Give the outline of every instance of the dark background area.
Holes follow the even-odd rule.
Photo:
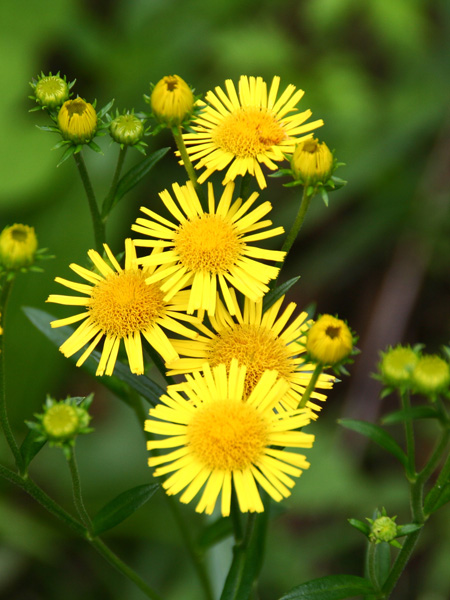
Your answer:
[[[433,353],[449,340],[449,177],[450,4],[445,0],[308,0],[226,0],[33,1],[2,2],[0,49],[2,87],[0,101],[0,228],[17,222],[35,226],[39,243],[57,257],[45,264],[45,273],[19,277],[13,290],[6,327],[7,400],[12,423],[19,440],[27,432],[24,421],[40,410],[47,393],[58,398],[96,393],[93,408],[95,433],[80,440],[77,445],[86,505],[93,514],[122,490],[151,480],[140,427],[131,411],[81,370],[73,367],[28,321],[20,308],[25,304],[48,310],[44,303],[49,293],[60,293],[53,277],[70,277],[69,262],[83,264],[93,243],[92,227],[81,183],[71,159],[56,169],[62,150],[50,151],[58,136],[38,130],[34,124],[49,124],[43,112],[31,112],[29,81],[41,72],[58,71],[76,81],[75,93],[101,107],[115,97],[115,108],[146,110],[142,95],[165,74],[177,73],[201,93],[242,75],[281,76],[282,87],[290,83],[306,91],[299,108],[310,108],[326,125],[317,133],[346,165],[337,172],[349,185],[331,195],[328,209],[316,198],[281,279],[302,275],[289,297],[302,308],[315,301],[319,313],[340,314],[360,336],[361,354],[351,368],[351,377],[334,388],[313,430],[317,444],[308,455],[312,464],[272,522],[261,586],[261,600],[274,600],[304,580],[335,573],[362,574],[365,539],[347,524],[348,517],[364,519],[383,506],[403,524],[409,519],[407,486],[400,466],[382,451],[340,430],[335,420],[342,416],[372,420],[397,405],[394,397],[379,401],[380,386],[372,377],[380,353],[388,344],[421,342]],[[139,599],[143,597],[95,553],[17,489],[1,481],[0,510],[0,598],[18,600]],[[201,595],[170,515],[159,497],[155,499],[106,536],[111,546],[169,600],[196,600]],[[429,521],[411,564],[393,595],[397,600],[449,600],[450,519],[447,507]],[[119,253],[142,204],[159,210],[158,192],[187,179],[171,151],[152,173],[117,207],[107,228],[112,251]],[[32,474],[51,495],[72,511],[68,470],[61,452],[46,447],[33,463]],[[287,227],[296,214],[299,190],[283,188],[281,179],[273,179],[260,198],[273,202],[273,223]],[[107,192],[118,153],[107,137],[99,139],[105,156],[86,151],[85,157],[100,197]],[[231,552],[226,542],[208,557],[218,582],[224,577]],[[437,433],[432,424],[421,421],[418,445],[425,458]],[[174,143],[166,133],[148,140],[150,151]],[[196,528],[201,521],[190,506],[182,509]],[[12,460],[2,437],[0,451],[4,465]],[[141,159],[137,152],[128,152],[127,166]],[[390,430],[401,441],[401,429]]]

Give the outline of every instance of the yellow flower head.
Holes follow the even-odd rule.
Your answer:
[[[58,114],[58,126],[64,139],[69,140],[76,144],[84,144],[90,142],[96,134],[98,120],[96,112],[92,104],[85,102],[82,98],[78,98],[66,101],[62,106]]]
[[[183,79],[176,75],[170,75],[163,78],[154,87],[150,98],[150,102],[153,113],[159,121],[168,125],[179,125],[191,114],[194,104],[194,97],[191,89]]]
[[[192,341],[182,340],[172,340],[175,348],[182,357],[166,365],[170,370],[167,375],[185,374],[200,371],[206,361],[213,367],[223,363],[228,371],[234,359],[246,367],[244,397],[248,396],[257,384],[265,370],[276,370],[281,378],[289,384],[285,395],[279,399],[278,410],[297,409],[314,370],[314,365],[305,362],[305,349],[298,342],[305,341],[305,334],[309,326],[307,313],[302,312],[287,326],[289,320],[296,308],[296,303],[291,303],[279,314],[284,298],[283,296],[263,314],[262,300],[255,302],[246,298],[242,314],[233,291],[229,290],[235,306],[235,318],[231,317],[225,306],[218,299],[215,315],[209,318],[215,333],[205,326],[200,327],[203,335]],[[315,388],[330,389],[334,381],[334,377],[321,374]],[[310,398],[321,401],[326,400],[326,395],[313,391]],[[320,410],[321,406],[309,401],[306,406],[313,410]]]
[[[110,134],[114,141],[120,144],[127,145],[133,145],[139,142],[142,138],[144,134],[144,125],[141,119],[140,119],[132,113],[127,113],[118,116],[111,121],[110,126]]]
[[[38,244],[34,228],[26,225],[19,224],[15,224],[5,228],[0,235],[0,264],[9,269],[19,269],[30,265],[33,263]]]
[[[311,359],[329,366],[333,366],[340,362],[350,354],[353,348],[353,337],[349,328],[345,322],[335,317],[325,314],[320,317],[312,326],[308,332],[307,336],[306,349]]]
[[[379,367],[382,382],[389,386],[400,386],[409,385],[411,379],[411,375],[419,359],[418,353],[410,347],[399,346],[392,348],[381,354],[381,359]]]
[[[83,322],[61,346],[60,350],[66,357],[70,357],[89,343],[89,345],[77,362],[77,367],[83,363],[104,337],[104,343],[96,375],[112,375],[119,350],[121,340],[123,339],[131,372],[139,375],[144,373],[143,356],[141,334],[165,360],[174,360],[178,355],[161,327],[189,338],[195,338],[198,334],[179,323],[177,318],[196,324],[197,320],[193,317],[178,316],[185,311],[187,298],[184,292],[174,296],[170,302],[163,300],[163,294],[158,283],[148,284],[145,280],[146,276],[152,273],[152,268],[144,271],[136,266],[136,252],[131,239],[126,239],[125,244],[125,269],[121,268],[108,246],[104,245],[107,256],[114,268],[110,267],[96,251],[91,250],[87,253],[99,273],[88,270],[75,264],[70,265],[71,269],[86,280],[90,285],[70,281],[57,277],[55,281],[84,295],[81,296],[50,295],[47,302],[85,307],[82,313],[50,323],[52,327],[65,326],[82,320]]]
[[[425,395],[432,396],[447,391],[450,384],[450,368],[448,363],[437,355],[424,355],[418,359],[412,372],[411,377],[411,381],[414,391],[421,393]]]
[[[285,154],[293,154],[295,146],[302,140],[311,137],[310,132],[324,124],[322,120],[305,123],[312,113],[309,109],[298,114],[296,106],[304,94],[302,90],[295,91],[295,86],[289,85],[278,99],[280,77],[274,77],[268,93],[266,81],[259,77],[241,76],[237,92],[231,79],[225,82],[226,94],[220,86],[207,93],[204,101],[198,103],[203,109],[199,116],[193,119],[192,126],[194,133],[185,133],[183,137],[192,162],[199,161],[196,165],[197,169],[206,168],[197,181],[202,184],[214,171],[221,171],[227,168],[223,184],[233,181],[238,175],[249,173],[256,178],[260,188],[267,187],[261,164],[272,170],[279,168],[275,163],[285,160]]]
[[[162,483],[168,495],[173,495],[183,491],[180,502],[189,503],[203,487],[203,491],[195,511],[211,514],[221,493],[221,511],[223,516],[229,516],[232,488],[234,487],[241,512],[262,512],[264,508],[258,488],[258,484],[277,502],[288,496],[295,483],[292,477],[298,477],[309,465],[304,456],[287,450],[289,448],[310,448],[315,437],[298,430],[308,424],[310,411],[303,409],[277,414],[273,409],[280,395],[284,394],[288,384],[279,378],[276,371],[266,371],[248,398],[244,399],[245,369],[235,361],[230,364],[229,374],[223,364],[211,369],[206,363],[203,374],[197,373],[188,377],[186,383],[168,387],[167,394],[161,397],[161,403],[150,411],[150,419],[145,422],[145,430],[162,437],[147,443],[148,450],[161,449],[163,454],[149,458],[149,466],[155,467],[154,476],[171,475]]]
[[[48,76],[44,76],[39,79],[34,88],[35,92],[35,98],[40,105],[53,109],[60,107],[69,97],[69,86],[65,80],[57,75],[50,75]]]
[[[299,143],[296,147],[291,162],[291,166],[296,178],[308,184],[313,184],[319,182],[325,183],[332,174],[334,161],[332,153],[324,142],[320,142],[316,139],[312,138]]]
[[[205,310],[211,315],[215,313],[217,291],[219,286],[230,314],[235,314],[235,305],[229,293],[229,284],[256,302],[268,291],[268,282],[277,276],[279,269],[265,264],[261,260],[282,261],[286,253],[252,246],[249,242],[270,238],[283,232],[283,228],[279,227],[261,232],[256,231],[272,225],[270,220],[259,221],[272,209],[268,201],[249,211],[259,194],[254,193],[244,204],[240,199],[232,204],[234,183],[227,184],[216,208],[213,187],[209,186],[209,212],[204,212],[191,182],[182,187],[173,183],[173,188],[179,207],[166,189],[160,196],[165,206],[179,223],[175,224],[146,208],[140,208],[150,219],[138,218],[132,229],[149,237],[149,240],[135,240],[135,245],[164,249],[164,253],[151,255],[138,260],[144,265],[162,265],[147,281],[151,283],[166,278],[161,287],[167,301],[186,285],[191,285],[188,308],[188,314],[198,310]]]

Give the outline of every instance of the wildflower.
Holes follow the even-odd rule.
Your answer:
[[[345,322],[335,317],[325,314],[320,317],[312,326],[308,332],[307,337],[306,348],[310,358],[325,365],[334,366],[341,362],[352,352],[353,346],[353,337],[349,328]]]
[[[265,371],[259,382],[245,401],[243,395],[246,368],[233,360],[228,375],[224,364],[211,368],[205,363],[203,374],[196,373],[184,383],[169,387],[156,408],[150,410],[150,419],[145,422],[146,431],[160,435],[161,439],[148,441],[148,450],[162,449],[162,454],[149,458],[149,467],[156,467],[154,477],[173,473],[162,484],[169,496],[184,491],[179,500],[188,504],[205,485],[196,511],[211,514],[221,493],[221,511],[223,516],[229,516],[232,488],[234,487],[241,512],[262,512],[264,508],[257,483],[277,502],[288,496],[295,483],[291,477],[298,477],[309,465],[304,456],[286,450],[286,448],[311,448],[315,436],[297,430],[309,423],[309,411],[304,409],[277,414],[273,409],[280,395],[285,393],[288,383],[278,378],[277,371]]]
[[[219,87],[207,93],[204,101],[198,102],[203,111],[192,121],[193,133],[182,134],[192,162],[198,161],[196,169],[206,168],[199,178],[199,183],[203,183],[214,171],[221,171],[228,167],[223,183],[224,185],[247,172],[256,177],[260,189],[267,186],[261,167],[261,163],[273,171],[278,168],[275,163],[285,160],[285,155],[293,153],[298,142],[311,136],[310,132],[324,124],[322,120],[304,123],[312,114],[310,109],[297,114],[296,106],[304,94],[302,90],[295,91],[295,86],[289,85],[277,100],[280,77],[274,77],[268,94],[266,82],[260,77],[241,76],[238,87],[239,97],[232,80],[225,80],[226,93]]]
[[[62,106],[59,112],[57,121],[59,129],[64,139],[72,142],[75,144],[88,144],[93,138],[97,130],[98,120],[96,112],[92,104],[85,102],[82,98],[78,98],[66,101]]]
[[[265,264],[260,260],[281,261],[286,253],[251,246],[249,242],[270,238],[283,232],[283,228],[279,227],[261,232],[256,231],[272,225],[270,220],[260,221],[271,209],[271,203],[265,202],[250,212],[248,211],[259,195],[254,192],[246,202],[239,200],[232,204],[234,184],[228,183],[216,208],[213,189],[209,184],[209,212],[204,212],[192,184],[189,180],[183,188],[174,183],[173,188],[180,210],[167,190],[160,194],[162,201],[178,222],[176,225],[147,208],[140,208],[150,219],[138,218],[132,229],[152,239],[135,241],[136,246],[163,248],[163,253],[144,257],[139,260],[144,266],[162,265],[147,281],[151,283],[166,278],[161,287],[167,301],[179,290],[191,284],[187,313],[192,313],[196,310],[206,310],[210,316],[215,312],[217,290],[219,286],[230,314],[235,314],[235,304],[230,295],[228,283],[255,302],[269,290],[267,283],[277,276],[279,269]]]
[[[265,370],[276,370],[281,378],[289,384],[286,394],[280,400],[279,408],[297,409],[314,370],[314,365],[305,362],[304,349],[298,342],[304,340],[309,324],[307,312],[301,313],[287,326],[289,320],[296,308],[296,303],[290,303],[280,315],[283,296],[264,313],[262,300],[255,302],[246,297],[242,314],[234,292],[229,290],[236,310],[234,320],[222,302],[218,299],[215,314],[209,318],[215,333],[203,325],[201,331],[205,334],[194,340],[172,340],[173,344],[179,354],[188,358],[181,358],[168,364],[168,375],[177,375],[200,371],[206,360],[212,367],[224,363],[228,372],[233,358],[246,367],[244,397],[248,396],[259,381]],[[334,377],[321,374],[315,388],[330,389],[334,381]],[[326,395],[313,391],[311,395],[315,400],[326,401]],[[314,410],[320,410],[321,406],[308,401],[307,406]]]
[[[124,146],[134,145],[140,142],[144,134],[144,125],[142,120],[132,113],[127,113],[120,115],[119,114],[110,122],[110,135],[114,141]]]
[[[326,183],[332,174],[334,161],[332,153],[324,142],[320,143],[317,139],[313,138],[299,143],[296,147],[291,161],[291,165],[294,175],[298,180],[302,180],[305,184]]]
[[[51,322],[51,327],[58,327],[84,321],[61,346],[60,350],[66,357],[70,357],[90,342],[88,347],[78,360],[77,366],[81,366],[103,337],[104,343],[96,375],[112,375],[121,343],[123,339],[131,372],[139,375],[144,373],[143,356],[141,334],[149,343],[166,361],[176,359],[178,355],[161,327],[190,338],[195,338],[198,334],[179,323],[177,318],[195,323],[196,318],[178,315],[186,310],[186,295],[181,293],[173,297],[171,302],[164,300],[159,284],[147,284],[145,278],[153,269],[144,271],[136,265],[136,251],[130,238],[125,243],[125,269],[121,268],[108,246],[104,245],[105,251],[114,269],[112,269],[96,251],[91,250],[87,253],[99,273],[88,270],[75,264],[70,265],[71,269],[91,284],[77,283],[58,277],[54,280],[86,296],[49,295],[47,302],[84,307],[83,313]]]
[[[47,76],[41,76],[36,83],[32,83],[32,87],[34,88],[36,102],[42,106],[51,109],[59,108],[65,101],[69,99],[69,94],[71,85],[66,82],[65,78],[60,78],[59,74],[55,75],[51,74]]]
[[[0,264],[7,269],[19,269],[31,265],[34,261],[35,255],[38,245],[37,239],[34,228],[23,224],[16,224],[4,228],[0,235]]]
[[[433,396],[448,390],[450,382],[450,368],[448,363],[437,355],[424,355],[417,360],[411,374],[411,383],[414,391],[429,396]]]
[[[168,125],[168,126],[179,125],[191,114],[194,106],[194,97],[191,89],[183,79],[176,75],[170,75],[163,78],[154,86],[150,98],[151,107],[154,115],[159,121]]]
[[[88,408],[92,402],[93,394],[85,398],[68,397],[65,400],[57,401],[50,397],[47,397],[43,413],[34,415],[38,421],[27,422],[28,427],[37,433],[36,441],[48,441],[51,446],[61,447],[69,459],[71,450],[74,445],[77,435],[90,433],[94,430],[88,427],[91,417],[88,412]]]
[[[395,522],[396,517],[391,518],[387,516],[380,516],[374,520],[368,519],[371,524],[371,532],[368,538],[373,542],[377,544],[383,542],[392,542],[397,536],[397,525]]]
[[[388,349],[385,353],[381,353],[381,360],[379,366],[381,380],[386,385],[394,387],[409,385],[411,378],[411,374],[419,360],[418,353],[413,349],[409,347],[405,347],[398,345],[397,347]]]

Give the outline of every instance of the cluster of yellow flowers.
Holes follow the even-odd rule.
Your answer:
[[[284,296],[263,311],[263,300],[279,271],[285,252],[265,248],[259,243],[285,232],[266,218],[272,207],[268,201],[259,203],[256,191],[247,198],[234,198],[236,176],[250,174],[262,189],[267,185],[261,165],[273,170],[288,156],[299,156],[294,169],[301,170],[301,160],[305,153],[308,173],[329,175],[334,161],[312,137],[312,131],[323,124],[322,120],[307,122],[311,111],[297,112],[296,106],[304,93],[291,85],[279,96],[279,78],[275,76],[269,90],[262,78],[241,77],[237,91],[231,81],[225,82],[226,93],[218,86],[195,105],[198,110],[183,138],[191,160],[204,170],[197,182],[201,184],[215,171],[226,170],[219,199],[209,182],[206,210],[191,180],[159,194],[171,220],[144,206],[131,230],[143,237],[125,240],[125,264],[123,269],[105,243],[105,258],[92,249],[88,253],[95,271],[71,263],[70,268],[86,282],[74,282],[58,277],[56,281],[81,295],[50,295],[49,302],[82,307],[80,313],[52,322],[52,328],[81,322],[60,349],[67,358],[85,348],[76,365],[80,366],[103,341],[97,375],[113,375],[122,339],[132,374],[141,375],[145,370],[142,337],[161,355],[169,375],[184,375],[184,382],[170,386],[145,423],[146,430],[160,437],[147,443],[149,450],[171,450],[148,459],[157,476],[174,473],[162,483],[169,495],[183,491],[181,502],[188,502],[204,487],[197,511],[213,512],[220,492],[222,515],[229,515],[233,485],[242,512],[264,510],[257,483],[276,501],[288,496],[296,478],[309,465],[305,457],[287,449],[312,447],[314,436],[299,430],[316,418],[325,395],[318,391],[332,388],[334,377],[320,373],[302,406],[301,402],[317,364],[333,365],[352,351],[352,337],[345,323],[330,316],[312,336],[309,350],[306,337],[313,321],[302,311],[288,324],[298,307],[292,302],[283,308]],[[150,100],[154,115],[169,126],[179,125],[193,114],[195,99],[188,85],[176,76],[168,76],[155,86]],[[89,107],[82,111],[75,101],[66,101],[57,118],[61,129],[69,132],[69,123],[77,122],[77,140],[91,136],[83,125],[95,123]],[[317,149],[317,167],[314,171],[311,159]],[[137,247],[149,250],[138,258]]]

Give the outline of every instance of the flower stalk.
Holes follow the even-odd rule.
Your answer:
[[[93,225],[96,249],[101,255],[103,252],[103,245],[106,241],[105,226],[99,211],[95,195],[86,167],[84,160],[80,152],[73,155],[84,187],[89,206]]]

